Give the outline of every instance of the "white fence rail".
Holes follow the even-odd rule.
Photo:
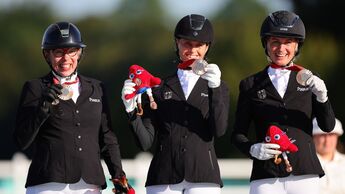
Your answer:
[[[245,194],[249,193],[249,179],[251,168],[251,160],[245,159],[218,159],[224,184],[222,191],[222,194]],[[0,194],[25,194],[25,188],[24,188],[26,177],[30,162],[22,153],[16,153],[11,161],[0,161]],[[139,153],[135,159],[123,159],[122,161],[123,167],[128,177],[133,183],[137,194],[145,194],[145,188],[144,186],[148,169],[152,156],[148,153]],[[111,189],[112,187],[109,181],[108,188],[101,193],[107,194],[112,194]],[[111,178],[103,161],[103,167],[107,178]]]

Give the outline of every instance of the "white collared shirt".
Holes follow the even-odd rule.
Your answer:
[[[196,83],[200,77],[200,76],[195,74],[192,70],[186,70],[178,69],[177,74],[185,96],[186,101],[187,100],[190,94]]]
[[[274,86],[278,92],[281,97],[283,98],[285,94],[288,84],[289,78],[291,71],[292,70],[284,69],[277,69],[270,67],[268,69],[268,74]]]

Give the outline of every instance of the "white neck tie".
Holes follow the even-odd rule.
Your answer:
[[[184,70],[178,69],[178,75],[183,91],[185,95],[185,99],[187,100],[191,92],[200,76],[199,76],[192,72],[192,70]]]
[[[269,68],[269,76],[274,86],[281,97],[283,98],[285,94],[287,88],[289,77],[291,72],[290,70],[282,69],[275,69]]]
[[[283,98],[286,91],[287,85],[287,81],[286,83],[285,77],[282,73],[281,75],[277,75],[276,80],[277,78],[277,90],[281,97]]]

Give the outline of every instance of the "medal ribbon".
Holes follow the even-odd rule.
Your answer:
[[[297,71],[297,72],[305,68],[302,67],[302,66],[294,64],[289,66],[280,66],[276,64],[272,63],[269,65],[269,66],[274,69],[282,69],[282,70],[284,69],[293,71]]]
[[[183,62],[179,64],[178,63],[178,68],[184,70],[190,70],[191,69],[190,65],[194,63],[193,62],[196,60],[194,59],[190,59],[192,60],[188,60]]]

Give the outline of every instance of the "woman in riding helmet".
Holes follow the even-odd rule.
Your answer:
[[[277,11],[266,17],[262,24],[260,33],[261,39],[269,64],[261,71],[244,79],[240,83],[240,93],[238,99],[234,128],[231,139],[233,144],[242,152],[253,160],[252,172],[250,179],[250,194],[282,193],[307,194],[313,194],[318,193],[318,181],[324,174],[316,153],[312,138],[313,118],[317,119],[320,127],[323,131],[330,132],[335,126],[335,117],[327,93],[326,85],[322,79],[308,71],[301,66],[295,64],[295,59],[298,54],[305,39],[305,27],[300,17],[293,12],[285,11]],[[285,152],[278,143],[271,143],[266,131],[272,126],[277,126],[282,132],[274,135],[274,139],[278,142],[281,137],[287,135],[293,144],[297,145],[298,151],[294,152]],[[248,134],[250,128],[255,130],[256,139],[251,140]],[[250,127],[252,121],[254,125]]]
[[[135,138],[142,149],[147,151],[155,142],[154,155],[149,170],[146,182],[146,194],[220,194],[222,185],[214,144],[214,139],[221,136],[226,132],[228,120],[229,100],[229,89],[221,79],[221,72],[217,64],[207,64],[205,58],[213,40],[213,29],[209,20],[201,15],[192,14],[184,17],[176,24],[174,36],[179,64],[172,75],[164,79],[158,88],[153,88],[153,95],[158,107],[155,111],[150,109],[148,100],[145,107],[144,114],[140,116],[136,114],[136,104],[134,99],[126,100],[124,96],[133,92],[135,84],[130,80],[126,80],[122,92],[122,97]],[[198,71],[192,70],[196,65],[196,60],[202,66]]]
[[[119,145],[111,124],[109,109],[103,83],[95,79],[81,75],[77,71],[78,64],[82,56],[83,49],[87,46],[83,43],[79,29],[74,24],[67,22],[59,22],[50,25],[45,31],[42,42],[42,54],[52,70],[46,75],[37,79],[30,80],[25,83],[22,92],[16,120],[16,125],[14,135],[16,143],[22,150],[32,147],[34,151],[25,186],[27,194],[100,194],[102,189],[106,189],[106,182],[101,163],[101,155],[106,163],[117,192],[129,190],[126,184],[125,174],[122,168]]]

